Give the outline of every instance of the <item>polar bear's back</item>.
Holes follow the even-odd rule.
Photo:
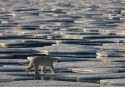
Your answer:
[[[54,61],[55,62],[58,62],[58,59],[56,58],[51,58],[47,56],[31,56],[26,58],[31,62],[36,65],[36,64],[39,65],[43,65],[41,66],[48,65],[52,65]]]

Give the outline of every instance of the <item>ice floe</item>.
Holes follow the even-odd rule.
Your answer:
[[[67,87],[113,87],[125,87],[124,80],[125,76],[124,71],[125,63],[125,43],[125,29],[124,31],[125,23],[125,0],[57,0],[59,1],[51,0],[0,0],[0,72],[0,87],[17,87],[45,86],[45,87],[49,86],[54,87],[58,86]],[[25,69],[28,65],[29,61],[26,58],[30,56],[47,56],[59,58],[61,62],[59,63],[54,63],[54,66],[56,73],[52,75],[47,66],[45,70],[46,74],[34,75],[34,68],[27,74],[24,73]]]

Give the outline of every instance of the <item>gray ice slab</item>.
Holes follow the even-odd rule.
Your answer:
[[[3,64],[3,65],[8,64],[22,64],[22,65],[27,63],[30,62],[26,59],[0,59],[0,65]]]
[[[49,34],[32,34],[30,35],[26,35],[26,38],[29,39],[47,39],[47,36],[51,35]]]
[[[23,38],[25,39],[4,39],[0,40],[2,42],[0,43],[2,46],[2,43],[8,44],[19,43],[28,43],[26,44],[34,43],[38,43],[36,42],[41,43],[55,43],[56,41],[55,40],[51,40],[39,39],[29,39]]]
[[[26,46],[26,43],[24,42],[13,42],[9,43],[0,43],[1,46],[4,47],[21,47]]]
[[[22,43],[28,40],[24,39],[2,39],[1,41],[0,39],[1,42],[0,43],[7,43],[5,44],[10,43],[17,43],[15,42],[20,43]],[[11,32],[7,30],[6,30],[6,32]]]
[[[27,35],[27,34],[31,35],[29,34],[51,34],[52,32],[53,31],[45,30],[20,30],[16,32],[18,32],[18,33]]]
[[[101,45],[107,43],[112,43],[117,42],[124,41],[124,39],[119,39],[115,38],[117,39],[113,38],[115,39],[109,38],[107,39],[94,39],[80,40],[75,39],[77,40],[58,40],[57,39],[56,44],[73,44],[71,43],[76,44],[89,45]]]
[[[96,53],[97,57],[99,56],[100,57],[125,57],[125,54],[121,52],[111,51],[107,51],[109,50],[105,51],[107,50],[103,51],[100,51]]]
[[[62,68],[121,68],[125,66],[124,62],[109,62],[111,61],[107,62],[109,61],[104,62],[102,61],[103,62],[92,61],[94,62],[90,61],[80,61],[82,62],[78,61],[76,62],[61,62],[56,64],[55,67]]]
[[[14,82],[0,83],[0,86],[5,87],[14,87],[12,86],[17,87],[18,86],[19,87],[23,87],[21,86],[26,87],[33,87],[31,86],[35,87],[39,85],[39,86],[48,87],[61,87],[59,86],[64,87],[84,87],[82,86],[87,87],[91,87],[96,86],[94,87],[99,87],[99,85],[94,83],[81,83],[79,82],[75,83],[73,82],[59,81],[47,80],[49,81],[45,80],[29,80],[25,81],[18,81]]]
[[[25,38],[25,35],[13,34],[2,34],[4,35],[0,35],[1,40],[2,39],[13,38]]]
[[[83,54],[79,53],[81,54],[77,53],[73,54],[74,53],[64,53],[66,54],[62,53],[53,53],[49,54],[49,56],[58,57],[56,56],[67,57],[72,57],[85,58],[96,58],[96,55],[94,54],[88,54],[90,53]],[[42,54],[46,55],[45,54],[48,55],[48,53],[46,54],[45,52]]]
[[[105,61],[109,62],[107,61],[114,62],[124,62],[125,61],[125,57],[98,57],[100,56],[96,57],[97,58],[101,61],[104,61],[107,62]]]
[[[104,79],[100,80],[100,84],[109,85],[120,85],[125,86],[125,79],[123,78],[119,79],[106,79],[102,80]]]
[[[89,39],[99,39],[112,38],[125,38],[125,36],[121,35],[74,35],[66,34],[61,36],[63,37],[61,38],[66,39],[86,39],[84,40]]]
[[[104,39],[96,39],[92,40],[94,39],[86,40],[92,43],[100,43],[102,46],[102,44],[106,44],[117,43],[124,42],[125,40],[124,38],[108,38]]]
[[[98,48],[108,50],[117,51],[121,51],[122,52],[123,51],[124,53],[124,45],[125,47],[124,43],[122,44],[117,43],[113,44],[109,44],[111,43],[107,44],[108,45],[104,44],[103,46],[95,46],[95,48]]]
[[[73,43],[74,44],[81,44],[85,43],[88,44],[90,42],[87,40],[56,40],[56,44],[69,44]]]
[[[101,74],[106,73],[115,73],[124,72],[125,70],[124,68],[69,68],[69,70],[73,71],[71,72],[82,73],[97,73]]]
[[[102,79],[118,79],[125,78],[125,74],[123,73],[109,73],[111,74],[106,74],[92,75],[87,75],[89,76],[85,75],[81,75],[81,76],[77,78],[77,80],[82,82],[83,81],[84,82],[86,80],[92,81],[92,80],[96,81],[100,81]]]
[[[32,80],[32,78],[23,76],[18,76],[6,75],[0,75],[0,82],[6,82],[11,81],[24,80]]]
[[[0,59],[12,58],[13,58],[13,55],[9,54],[1,54],[0,57]]]
[[[99,33],[97,32],[87,32],[75,31],[76,32],[72,31],[55,31],[54,34],[59,34],[64,35],[68,34],[75,35],[99,35]]]
[[[98,32],[103,34],[106,33],[117,33],[117,32],[122,30],[123,32],[123,29],[119,29],[119,30],[116,28],[111,29],[113,28],[96,28],[92,27],[94,28],[85,28],[83,29],[85,33],[86,32]]]
[[[125,44],[123,43],[107,43],[102,45],[107,46],[114,46],[112,47],[116,46],[120,46],[118,47],[125,46]]]
[[[41,40],[25,40],[21,41],[17,40],[13,40],[7,41],[9,40],[3,40],[5,41],[1,41],[0,45],[3,47],[14,48],[21,48],[22,46],[22,48],[30,46],[30,47],[35,46],[33,47],[37,46],[35,47],[40,46],[50,45],[55,43],[55,41],[51,41]]]
[[[4,67],[0,67],[0,71],[3,72],[25,72],[26,66],[13,65],[10,66],[6,65],[2,66]]]
[[[120,86],[116,85],[101,85],[101,87],[110,87],[108,86],[113,87],[123,87],[125,86],[119,85]]]
[[[7,54],[12,53],[21,53],[19,54],[24,53],[36,53],[40,52],[31,48],[2,48],[1,47],[0,52],[4,54],[5,53],[9,53]]]
[[[94,21],[96,20],[93,19],[81,18],[82,19],[78,19],[74,21],[75,23],[80,24],[89,24]]]
[[[0,75],[10,75],[14,76],[12,75],[19,76],[27,76],[34,75],[34,72],[26,74],[25,72],[0,72]]]
[[[75,61],[73,62],[78,61],[101,61],[101,59],[97,58],[99,59],[95,58],[77,58],[73,57],[75,58],[69,57],[57,57],[60,61],[65,62],[69,62],[67,61],[71,62]]]
[[[33,25],[35,26],[41,24],[41,23],[49,23],[49,22],[66,22],[67,23],[67,22],[70,22],[73,23],[74,20],[73,18],[54,18],[54,17],[44,16],[42,17],[42,20],[40,16],[38,16],[33,18],[32,16],[23,16],[23,19],[25,19],[25,20],[22,21],[22,20],[21,21],[17,21],[17,22],[22,22],[22,25],[20,25],[20,27],[24,27],[25,28],[25,26],[28,28],[27,25],[29,26],[29,28],[31,28],[31,26],[33,26]],[[26,19],[28,19],[26,20]],[[27,23],[27,24],[26,24]]]
[[[91,48],[93,47],[79,45],[67,44],[55,44],[51,46],[47,46],[40,49],[37,49],[44,53],[48,54],[55,53],[67,54],[67,53],[71,54],[69,53],[74,54],[81,54],[79,53],[84,54],[95,54],[96,50],[97,49]]]

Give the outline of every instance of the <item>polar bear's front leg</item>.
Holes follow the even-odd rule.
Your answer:
[[[50,66],[49,66],[52,73],[55,73],[54,66],[52,65]]]
[[[38,70],[39,66],[37,63],[34,63],[33,65],[35,70],[35,74],[39,74]]]
[[[45,72],[45,67],[47,66],[42,66],[41,71],[42,74],[46,73]]]
[[[27,69],[25,69],[25,73],[28,73],[33,67],[33,65],[31,61],[30,61],[29,65]]]

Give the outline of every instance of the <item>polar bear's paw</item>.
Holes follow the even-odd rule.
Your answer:
[[[25,72],[26,73],[28,73],[30,71],[26,69]]]

